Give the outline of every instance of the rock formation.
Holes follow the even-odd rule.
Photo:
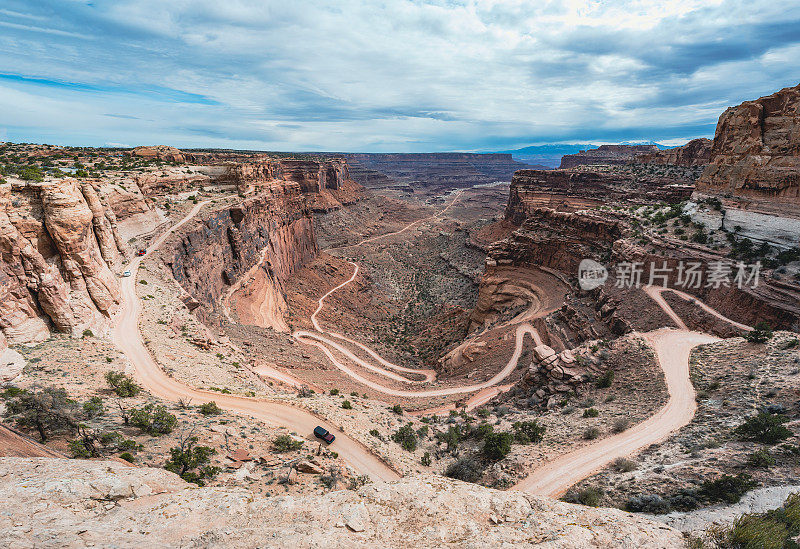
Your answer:
[[[526,267],[539,266],[556,270],[574,279],[577,275],[580,261],[585,258],[592,259],[609,266],[634,262],[661,267],[665,264],[671,271],[667,284],[675,288],[679,262],[700,262],[704,274],[715,261],[730,261],[723,255],[708,248],[683,241],[653,235],[639,236],[625,214],[601,211],[559,212],[546,207],[529,210],[527,219],[510,237],[491,246],[489,250],[489,260],[497,265]],[[764,321],[775,327],[788,328],[800,321],[800,290],[795,286],[762,275],[760,283],[756,288],[745,286],[739,289],[736,285],[685,289],[727,316],[749,324]],[[631,300],[640,296],[641,290],[615,290],[612,270],[605,286],[594,291],[621,293],[613,299],[597,297],[598,308],[605,307],[601,315],[608,323],[629,322],[637,313],[636,307],[630,308]],[[626,306],[630,312],[621,316],[615,314],[618,305]],[[517,215],[515,210],[509,210],[506,215]],[[651,306],[647,298],[641,301]],[[646,272],[642,280],[647,282]]]
[[[511,491],[505,492],[434,476],[413,477],[390,483],[370,484],[356,491],[340,490],[323,495],[266,497],[241,488],[196,488],[166,470],[125,466],[117,462],[35,458],[0,458],[0,517],[0,543],[4,546],[77,547],[94,546],[138,547],[158,545],[162,547],[214,546],[219,547],[518,547],[576,548],[645,547],[652,549],[684,548],[683,535],[667,526],[615,509],[595,509]]]
[[[498,153],[488,154],[456,153],[354,153],[344,155],[351,167],[350,171],[354,180],[368,188],[377,188],[400,187],[412,192],[426,190],[436,193],[456,187],[467,187],[479,184],[489,184],[508,181],[515,171],[529,167],[523,163],[513,160],[511,154]]]
[[[190,160],[191,155],[183,152],[174,147],[162,145],[156,146],[143,146],[137,147],[126,153],[127,155],[143,158],[147,160],[156,160],[179,163],[184,163]]]
[[[655,176],[635,177],[628,173],[573,170],[560,170],[520,170],[514,173],[512,179],[506,218],[518,224],[524,220],[532,209],[543,207],[566,211],[597,207],[610,202],[634,204],[650,203],[660,201],[671,203],[689,198],[693,190],[689,181],[677,181],[667,177]]]
[[[644,154],[657,153],[659,150],[656,145],[602,145],[595,149],[591,149],[570,155],[564,155],[561,160],[560,169],[566,169],[586,165],[620,165],[625,164],[633,160],[636,156]]]
[[[636,156],[635,161],[648,164],[671,165],[689,167],[705,166],[710,163],[711,152],[713,141],[706,138],[698,138],[690,141],[686,144],[682,146]]]
[[[0,286],[2,290],[0,327],[10,345],[47,338],[51,324],[56,330],[77,335],[87,328],[101,331],[107,328],[109,316],[120,302],[118,282],[110,267],[117,265],[127,248],[116,231],[116,219],[112,210],[101,198],[92,184],[68,179],[37,184],[18,182],[0,185],[0,248],[3,258],[0,268]]]
[[[221,182],[235,185],[241,195],[248,195],[263,186],[269,186],[275,181],[288,181],[297,183],[315,211],[324,211],[354,202],[359,196],[360,186],[350,178],[347,162],[339,157],[325,160],[265,157],[254,161],[234,164],[228,168],[226,173],[220,178]]]
[[[697,192],[721,196],[771,207],[785,214],[797,216],[800,203],[800,85],[751,101],[747,101],[735,107],[728,108],[719,118],[712,149],[710,164],[697,183]]]
[[[273,181],[257,188],[257,193],[234,206],[215,211],[195,228],[183,235],[175,246],[169,263],[175,279],[195,300],[203,305],[195,310],[203,320],[213,322],[215,314],[224,314],[229,295],[244,275],[255,278],[248,286],[247,295],[232,295],[231,308],[242,314],[241,321],[279,328],[283,328],[282,315],[286,308],[282,284],[291,274],[315,257],[318,251],[310,210],[298,182]],[[253,303],[259,308],[266,303],[268,309],[253,317]]]

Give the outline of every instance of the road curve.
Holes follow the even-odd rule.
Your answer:
[[[562,495],[571,486],[596,472],[617,458],[628,456],[645,447],[662,440],[678,429],[688,424],[693,417],[696,409],[695,392],[690,380],[688,363],[690,352],[695,346],[716,341],[718,338],[697,332],[665,328],[642,334],[653,347],[664,373],[669,396],[668,402],[651,417],[625,431],[558,457],[536,469],[513,488],[534,494],[555,497]]]
[[[136,274],[142,260],[160,246],[171,233],[195,216],[208,201],[203,201],[195,206],[184,219],[174,225],[151,244],[144,257],[136,257],[129,266],[132,276],[122,279],[121,287],[122,303],[119,312],[115,315],[112,336],[114,342],[127,357],[133,366],[138,380],[153,395],[170,401],[189,400],[196,404],[214,401],[221,407],[238,414],[246,415],[273,425],[285,427],[312,440],[314,427],[324,422],[311,413],[292,406],[270,402],[262,399],[223,394],[194,388],[183,384],[168,376],[158,365],[144,344],[138,324],[140,305],[136,292]],[[347,463],[360,474],[367,474],[374,480],[394,480],[400,478],[398,474],[360,443],[335,428],[326,427],[337,436],[333,447]]]
[[[298,341],[319,348],[334,366],[348,376],[362,384],[384,394],[401,397],[418,398],[425,398],[467,393],[478,393],[468,401],[467,406],[471,408],[484,403],[503,390],[507,390],[510,386],[498,386],[500,382],[510,375],[515,369],[522,353],[525,336],[529,334],[537,346],[542,342],[537,330],[526,321],[534,316],[532,311],[510,322],[517,324],[515,335],[515,349],[506,365],[490,379],[481,383],[436,389],[414,390],[395,389],[370,380],[352,369],[340,357],[373,372],[393,380],[409,384],[431,382],[435,380],[436,373],[432,370],[407,368],[390,362],[365,345],[342,334],[324,329],[317,318],[324,307],[326,299],[355,280],[359,271],[359,264],[348,260],[354,271],[348,279],[326,292],[318,301],[318,306],[309,319],[315,331],[297,330],[292,335]],[[357,243],[337,248],[338,250],[351,248],[386,237],[400,234],[425,221],[442,216],[456,203],[463,190],[458,190],[453,195],[453,199],[440,211],[430,216],[413,222],[396,231],[367,238]],[[351,350],[330,338],[335,338],[356,346],[380,363],[380,366],[371,363],[354,354]],[[440,413],[455,408],[451,406],[419,411],[419,413]],[[413,380],[395,373],[397,371],[424,376],[424,380]]]

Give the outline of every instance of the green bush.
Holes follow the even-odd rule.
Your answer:
[[[782,549],[797,548],[797,543],[792,540],[800,534],[800,495],[794,494],[787,499],[782,507],[768,512],[756,514],[747,514],[738,518],[730,528],[719,528],[712,531],[712,539],[718,547],[726,549]]]
[[[411,423],[409,423],[396,431],[392,436],[392,440],[399,444],[404,449],[411,452],[415,451],[417,447],[417,436]]]
[[[212,478],[219,472],[220,468],[209,465],[210,457],[216,453],[216,449],[205,446],[197,446],[198,437],[190,437],[178,446],[170,449],[170,459],[165,463],[164,468],[178,475],[186,481],[203,486],[206,480]]]
[[[398,415],[403,415],[403,409],[400,405],[396,405],[391,408],[391,410],[392,412]]]
[[[512,425],[514,432],[514,437],[519,444],[537,443],[541,442],[546,431],[546,427],[544,425],[540,425],[536,419],[532,421],[516,422]]]
[[[507,456],[510,451],[514,436],[508,432],[494,432],[489,434],[484,438],[483,453],[489,460],[497,461]]]
[[[767,449],[763,448],[756,451],[751,454],[748,459],[748,464],[754,467],[763,468],[768,468],[776,464],[776,460],[770,453]]]
[[[46,387],[40,390],[20,391],[13,397],[6,401],[5,417],[13,418],[18,426],[24,429],[36,430],[39,435],[41,442],[46,442],[50,434],[56,433],[63,434],[71,434],[78,430],[77,418],[80,410],[76,402],[70,399],[64,388]]]
[[[339,389],[334,388],[329,391],[329,393],[331,396],[335,396],[339,394]]]
[[[423,455],[421,459],[421,463],[422,465],[427,467],[431,465],[432,461],[431,455],[430,452],[426,451]]]
[[[98,396],[93,396],[87,401],[83,404],[83,410],[86,417],[90,419],[101,416],[104,411],[104,407],[102,398]]]
[[[483,474],[483,467],[479,460],[472,457],[464,457],[450,464],[445,471],[445,476],[455,479],[467,482],[477,482]]]
[[[303,441],[297,440],[288,434],[284,434],[277,437],[273,442],[273,447],[275,451],[283,453],[299,450],[303,445]]]
[[[744,423],[735,429],[734,433],[744,440],[748,440],[768,444],[775,444],[792,436],[793,434],[790,430],[783,425],[789,420],[786,416],[779,414],[770,414],[766,412],[760,412],[760,413],[747,419]]]
[[[210,401],[199,406],[199,412],[205,416],[222,414],[222,410],[214,401]]]
[[[580,504],[593,507],[598,507],[602,499],[604,493],[602,489],[598,487],[591,486],[575,491],[570,491],[563,499],[568,502]]]
[[[348,400],[344,400],[341,405],[341,408],[349,410],[352,409],[352,405],[350,401]]]
[[[152,436],[171,433],[177,423],[176,416],[168,412],[164,406],[149,403],[141,408],[131,410],[130,415],[130,423]]]
[[[654,494],[647,494],[649,495],[635,496],[626,501],[625,510],[631,512],[641,512],[655,514],[663,514],[671,512],[671,507],[668,501],[664,500],[661,496]]]
[[[602,389],[611,387],[614,379],[614,370],[608,370],[598,378],[596,383],[596,387]]]
[[[135,457],[129,452],[123,452],[118,456],[122,459],[131,463],[135,463]]]
[[[583,438],[587,440],[592,440],[596,439],[600,436],[601,432],[599,428],[595,426],[593,426],[586,429],[583,434]]]
[[[594,418],[599,416],[599,411],[595,408],[591,407],[593,408],[587,408],[583,413],[583,417],[586,418]]]
[[[737,503],[745,493],[754,488],[757,484],[750,476],[744,473],[741,473],[735,476],[725,474],[714,480],[707,480],[700,486],[699,495],[709,502],[714,503],[716,502]]]
[[[755,343],[764,343],[773,337],[772,331],[769,325],[764,322],[760,322],[755,325],[753,330],[746,333],[744,337],[748,342]]]
[[[142,388],[134,381],[134,379],[121,372],[109,371],[105,375],[105,379],[112,390],[117,396],[125,398],[128,397],[133,397],[139,394]]]

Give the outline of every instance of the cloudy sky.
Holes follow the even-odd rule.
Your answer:
[[[186,147],[229,147],[277,150],[397,151],[502,150],[549,142],[613,142],[650,139],[675,145],[698,136],[713,136],[716,120],[725,107],[800,83],[800,2],[793,0],[497,0],[475,1],[343,0],[308,2],[301,0],[3,0],[0,4],[0,140],[83,145],[127,145],[163,143]]]

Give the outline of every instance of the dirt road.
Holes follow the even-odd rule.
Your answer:
[[[569,487],[596,472],[617,458],[628,456],[643,448],[659,441],[690,422],[696,410],[695,393],[689,377],[688,359],[691,349],[698,345],[718,341],[715,337],[696,332],[664,328],[643,335],[654,348],[664,373],[669,396],[668,402],[653,416],[623,432],[563,455],[536,469],[513,488],[534,494],[555,497],[562,495]]]
[[[122,279],[121,290],[123,301],[120,310],[114,318],[113,341],[129,359],[135,370],[136,378],[153,395],[170,401],[189,400],[194,404],[214,401],[221,407],[233,412],[249,416],[276,426],[283,426],[311,440],[315,440],[312,434],[314,427],[321,424],[337,436],[333,447],[346,462],[360,474],[367,474],[374,480],[398,480],[399,475],[361,444],[309,412],[288,405],[278,404],[264,400],[201,390],[183,384],[171,378],[159,367],[144,344],[138,324],[140,305],[136,292],[136,274],[142,260],[161,245],[175,230],[195,216],[208,201],[204,201],[196,205],[184,219],[174,225],[150,245],[145,256],[135,258],[129,266],[132,276]]]

